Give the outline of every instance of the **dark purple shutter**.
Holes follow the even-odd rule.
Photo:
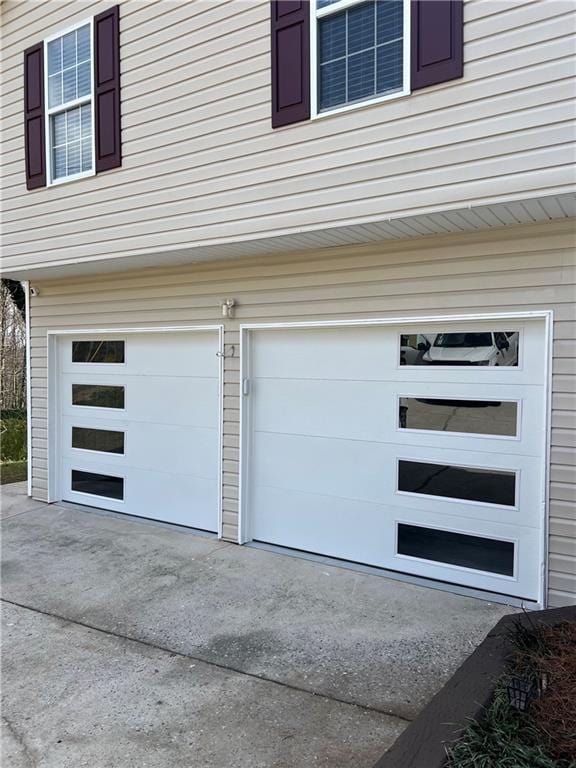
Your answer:
[[[119,6],[115,6],[94,17],[94,81],[95,85],[94,102],[95,125],[96,173],[121,166],[121,127],[120,104],[120,67],[119,44]]]
[[[25,159],[26,183],[28,190],[46,186],[45,124],[44,105],[44,86],[43,82],[44,64],[43,60],[44,54],[43,43],[39,43],[24,51],[24,89]]]
[[[463,0],[412,0],[411,11],[411,89],[414,90],[462,77],[463,73]]]
[[[310,6],[308,0],[271,0],[272,101],[272,127],[274,128],[309,119],[310,115],[310,41],[309,30]]]

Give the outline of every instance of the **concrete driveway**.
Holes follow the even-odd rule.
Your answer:
[[[26,498],[24,485],[3,486],[3,764],[16,768],[176,768],[370,768],[508,608],[259,549],[236,546],[167,526],[101,512],[44,505]]]

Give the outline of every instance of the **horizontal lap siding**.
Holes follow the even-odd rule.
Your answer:
[[[88,278],[38,282],[40,295],[32,299],[31,329],[32,385],[33,485],[35,497],[45,498],[47,489],[46,376],[46,333],[47,329],[138,327],[221,322],[219,301],[228,296],[237,300],[236,318],[225,322],[225,337],[223,469],[224,491],[223,495],[224,537],[234,540],[237,535],[238,501],[240,360],[238,323],[243,322],[278,321],[548,309],[555,310],[553,366],[550,533],[550,603],[576,602],[576,529],[574,460],[576,452],[576,334],[574,222],[563,222],[464,235],[440,236],[410,242],[332,249],[288,256],[149,270]]]
[[[571,166],[574,8],[562,0],[465,3],[465,79],[418,91],[407,98],[273,131],[270,126],[270,93],[268,0],[219,2],[149,3],[127,0],[121,3],[121,37],[123,168],[71,184],[27,193],[24,183],[22,113],[22,50],[36,41],[109,6],[109,2],[32,3],[3,0],[3,120],[2,167],[4,190],[3,246],[6,266],[34,265],[54,260],[75,261],[94,256],[125,256],[144,248],[159,251],[327,226],[490,200],[507,194],[531,196],[563,191],[574,183]]]

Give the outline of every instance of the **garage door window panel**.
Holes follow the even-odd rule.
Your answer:
[[[71,491],[106,498],[123,501],[124,497],[124,478],[122,477],[79,470],[72,470],[71,475]]]
[[[122,340],[79,340],[72,342],[72,363],[79,363],[125,364],[125,342]]]
[[[123,455],[125,451],[125,434],[121,431],[109,430],[81,427],[72,427],[72,447],[76,449]]]
[[[519,367],[520,334],[516,331],[507,331],[463,330],[458,331],[410,333],[400,335],[399,365],[404,366],[444,366],[459,367],[464,366],[487,367]]]
[[[516,473],[512,471],[432,463],[399,459],[398,464],[398,477],[397,488],[399,492],[470,502],[510,507],[516,507]]]
[[[398,420],[399,428],[403,430],[438,432],[458,434],[469,434],[501,438],[516,438],[518,434],[518,423],[519,403],[515,401],[439,398],[399,397]]]
[[[399,523],[397,527],[397,554],[404,556],[511,577],[514,577],[515,546],[514,542],[409,524]]]
[[[117,409],[121,410],[125,408],[125,390],[124,386],[87,384],[72,384],[72,405],[76,406],[87,407]]]

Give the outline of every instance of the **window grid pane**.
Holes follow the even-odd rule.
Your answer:
[[[319,110],[324,110],[344,105],[368,100],[384,94],[403,90],[403,0],[373,0],[318,19]],[[318,2],[318,8],[328,6],[330,2]]]
[[[51,136],[53,163],[52,172],[54,180],[92,170],[92,126],[91,103],[51,115]]]
[[[62,39],[61,38],[48,42],[48,74],[51,75],[60,72],[62,68]]]
[[[76,61],[78,63],[90,61],[90,29],[88,25],[86,25],[77,30],[77,45],[76,50],[77,56]]]
[[[50,108],[58,105],[62,103],[62,72],[57,73],[49,76],[48,87],[48,100]]]
[[[87,24],[55,40],[50,41],[47,46],[48,60],[48,105],[51,110],[82,98],[89,98],[92,90],[91,43],[91,27]],[[83,105],[65,109],[58,113],[50,115],[50,130],[52,170],[52,179],[56,180],[92,171],[93,166],[92,151],[92,131],[91,102]]]
[[[91,87],[90,25],[85,26],[48,43],[49,104],[50,108],[56,107],[90,93]]]
[[[67,145],[67,175],[74,175],[80,172],[80,142],[72,142]]]

